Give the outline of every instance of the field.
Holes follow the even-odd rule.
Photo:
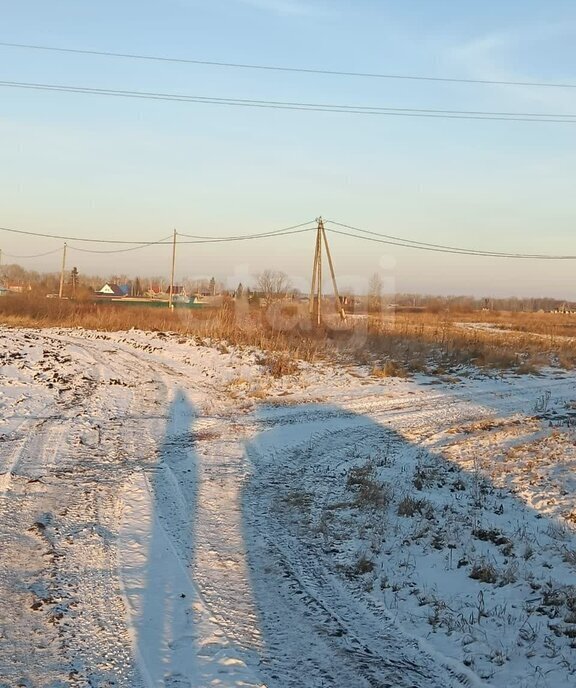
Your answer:
[[[112,308],[107,316],[68,304],[42,305],[43,313],[3,312],[0,394],[0,534],[0,687],[189,688],[248,686],[275,688],[449,688],[457,686],[567,688],[576,682],[576,403],[572,315],[397,315],[394,320],[365,317],[356,331],[310,332],[296,326],[282,330],[254,314],[218,313],[173,318],[173,314],[131,313],[131,331]]]
[[[197,336],[236,345],[246,345],[308,361],[320,359],[355,364],[372,364],[377,370],[389,363],[406,372],[442,372],[468,365],[487,370],[514,370],[521,373],[531,373],[548,366],[570,369],[576,364],[576,315],[553,313],[489,312],[358,313],[350,313],[346,323],[341,323],[326,305],[326,321],[320,329],[311,326],[307,304],[279,300],[266,309],[230,300],[217,309],[198,309],[170,312],[168,308],[132,308],[78,301],[46,300],[33,294],[0,299],[0,322],[15,327],[76,327],[109,331],[121,331],[133,328],[156,331],[171,331],[188,336]]]

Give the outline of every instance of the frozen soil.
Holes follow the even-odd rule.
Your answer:
[[[423,688],[461,686],[567,687],[576,684],[576,449],[576,376],[551,369],[540,376],[486,376],[467,369],[450,378],[372,379],[366,371],[309,363],[278,380],[271,376],[259,352],[163,333],[104,333],[66,329],[24,330],[0,328],[0,687],[185,688],[248,686],[275,688]]]

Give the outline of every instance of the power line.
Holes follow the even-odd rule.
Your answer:
[[[530,254],[495,252],[483,251],[454,247],[437,248],[432,245],[409,243],[401,239],[397,241],[383,238],[376,238],[383,235],[369,236],[361,235],[354,233],[330,228],[326,231],[339,235],[371,242],[430,252],[460,255],[466,255],[482,257],[517,259],[548,260],[576,260],[576,255],[560,255]],[[364,230],[354,230],[357,231],[366,231]]]
[[[106,251],[92,251],[99,253],[106,253],[123,252],[129,250],[135,250],[149,246],[158,245],[171,245],[168,240],[172,238],[172,234],[162,239],[152,242],[141,242],[118,240],[98,239],[43,233],[5,227],[0,227],[1,231],[22,235],[61,240],[105,244],[112,244],[135,245],[135,248]],[[313,220],[300,224],[267,232],[244,235],[236,235],[224,237],[213,237],[198,235],[177,234],[180,236],[187,237],[195,240],[178,242],[183,244],[192,243],[217,243],[225,241],[237,241],[250,239],[263,238],[270,236],[280,236],[284,234],[294,234],[303,231],[310,231],[310,229],[299,229],[313,224]],[[75,250],[85,252],[91,252],[90,250],[77,247],[69,247]]]
[[[37,254],[29,255],[15,255],[2,252],[2,256],[13,259],[19,259],[17,260],[26,259],[30,259],[43,257],[57,253],[62,250],[59,248],[46,252]]]
[[[0,42],[0,47],[14,48],[74,54],[79,54],[148,61],[185,64],[235,69],[269,71],[360,78],[398,80],[449,83],[489,85],[496,85],[572,89],[576,88],[575,83],[510,80],[499,80],[445,77],[439,77],[424,75],[411,75],[391,73],[362,72],[313,68],[217,61],[117,52],[28,44]]]
[[[232,242],[265,238],[272,238],[284,236],[289,236],[297,234],[306,233],[314,230],[314,227],[305,227],[305,225],[313,224],[310,222],[306,223],[282,230],[278,230],[270,232],[247,235],[241,235],[217,238],[209,237],[199,237],[193,240],[187,241],[179,241],[178,244],[198,244],[213,243]],[[178,234],[177,236],[190,237],[195,235]]]
[[[79,252],[83,253],[98,254],[113,254],[129,252],[143,249],[148,248],[153,245],[160,245],[165,246],[169,245],[165,239],[160,242],[155,242],[155,244],[146,244],[139,246],[134,246],[126,248],[120,249],[105,250],[91,249],[86,249],[70,245],[68,245],[68,249]]]
[[[269,234],[251,235],[232,237],[211,239],[180,241],[179,244],[204,244],[225,243],[268,238],[275,238],[311,232],[315,229],[312,227],[302,229],[282,232],[283,233]]]
[[[265,236],[271,236],[294,230],[296,230],[307,226],[313,224],[313,220],[280,229],[265,232],[247,235],[231,235],[227,237],[222,237],[218,239],[241,239],[247,237],[247,236],[255,238]],[[197,235],[178,232],[178,236],[198,240],[212,240],[218,237],[203,235]]]
[[[313,231],[313,227],[296,230],[272,233],[231,237],[199,239],[195,240],[178,241],[178,245],[191,245],[225,243],[270,238],[275,238],[303,233]],[[145,244],[145,245],[119,249],[108,250],[86,249],[72,246],[68,246],[69,249],[75,250],[83,253],[98,254],[115,254],[138,250],[143,248],[147,248],[153,244]],[[156,245],[166,246],[170,246],[171,242],[164,240],[161,242],[156,242]],[[185,236],[178,233],[177,236]]]
[[[313,112],[329,112],[342,114],[445,119],[556,123],[576,124],[576,114],[474,111],[460,110],[439,110],[419,108],[398,108],[375,106],[347,105],[282,101],[272,101],[248,99],[211,97],[157,92],[122,90],[28,82],[0,81],[0,87],[114,97],[227,106]]]
[[[5,227],[0,227],[0,231],[22,235],[53,239],[77,241],[95,243],[118,244],[132,244],[140,246],[152,245],[162,243],[160,242],[142,242],[118,240],[96,239],[61,235],[35,232],[11,228]]]
[[[335,221],[329,220],[325,220],[326,223],[365,234],[387,239],[398,242],[402,242],[402,245],[409,244],[416,246],[435,248],[438,249],[444,249],[456,252],[462,252],[470,254],[492,255],[496,257],[513,257],[518,255],[528,258],[537,258],[542,257],[542,254],[516,254],[478,249],[460,248],[452,246],[419,241],[386,234],[363,229]]]
[[[504,252],[467,248],[419,241],[372,231],[327,219],[326,224],[334,225],[338,230],[331,227],[326,230],[335,234],[377,243],[424,251],[449,254],[499,258],[549,260],[576,260],[576,255],[529,254],[525,253]],[[314,231],[313,220],[304,223],[266,232],[218,237],[177,233],[177,237],[185,237],[184,241],[178,241],[179,245],[215,244],[291,236]],[[172,234],[154,242],[132,242],[102,239],[89,239],[25,231],[11,228],[0,227],[0,231],[5,231],[22,235],[54,239],[58,239],[105,244],[133,244],[128,247],[116,249],[89,249],[68,245],[67,248],[78,252],[94,254],[113,254],[129,252],[153,246],[169,246]],[[20,259],[41,257],[60,252],[60,248],[48,252],[27,256],[19,256],[4,254],[8,257]]]

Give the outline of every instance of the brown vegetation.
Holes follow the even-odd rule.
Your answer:
[[[405,313],[382,317],[350,318],[346,326],[312,328],[305,307],[288,317],[278,318],[277,313],[259,308],[237,309],[232,300],[217,309],[176,309],[127,306],[42,298],[26,294],[0,299],[0,323],[10,326],[39,327],[59,326],[114,331],[133,329],[169,331],[235,345],[253,346],[271,354],[265,362],[274,376],[294,373],[297,368],[290,362],[298,359],[312,361],[321,358],[335,358],[348,363],[365,365],[376,377],[401,376],[419,371],[442,375],[464,366],[496,370],[513,370],[519,373],[533,373],[546,364],[570,369],[576,363],[576,345],[572,336],[576,330],[576,316],[567,314],[501,313],[485,312],[470,314],[439,313]]]

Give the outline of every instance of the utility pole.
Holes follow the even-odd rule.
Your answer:
[[[60,282],[59,293],[59,299],[63,299],[64,280],[66,260],[67,245],[68,244],[64,243],[63,250],[62,262]]]
[[[321,223],[322,221],[320,217],[318,227],[319,243],[317,271],[317,313],[316,322],[317,326],[320,326],[322,322],[322,244]]]
[[[325,247],[332,279],[335,300],[336,310],[342,321],[346,321],[346,315],[343,308],[337,285],[335,273],[330,250],[328,243],[323,221],[320,217],[320,225]]]
[[[336,311],[343,321],[346,317],[339,294],[333,262],[322,217],[317,220],[318,223],[312,279],[309,306],[309,312],[315,322],[316,326],[320,326],[322,322],[322,255],[323,245],[325,246],[334,292]]]
[[[172,266],[171,271],[171,280],[169,296],[169,308],[172,308],[173,304],[174,286],[175,269],[176,255],[176,240],[177,234],[176,229],[174,229],[173,238]]]
[[[314,258],[313,269],[310,293],[309,306],[309,310],[310,316],[313,316],[315,307],[315,301],[314,303],[315,296],[317,279],[318,259],[319,254],[320,250],[320,232],[318,229],[316,236],[315,253]]]

